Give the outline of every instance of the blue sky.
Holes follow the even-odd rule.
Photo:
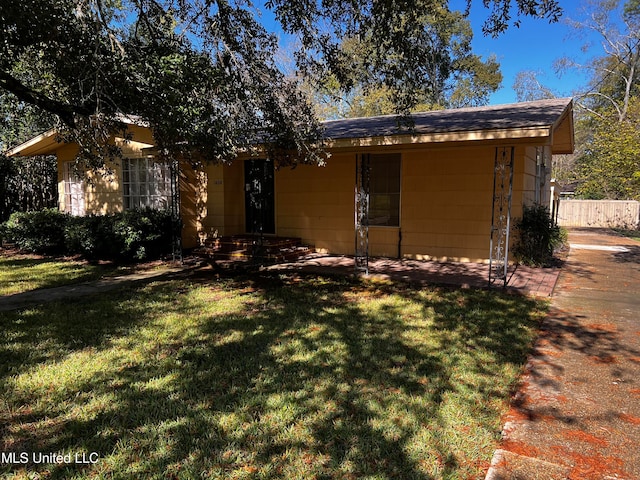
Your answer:
[[[506,32],[496,38],[482,36],[482,25],[490,11],[482,6],[482,2],[473,0],[470,18],[474,34],[473,44],[473,52],[486,58],[492,54],[496,54],[504,78],[500,89],[490,96],[490,104],[512,103],[517,101],[516,94],[512,87],[518,72],[528,70],[537,72],[540,83],[549,88],[558,96],[570,96],[586,85],[589,79],[585,72],[567,71],[559,77],[554,70],[554,62],[563,57],[569,57],[583,63],[590,58],[603,55],[601,38],[596,35],[586,36],[585,31],[581,34],[567,24],[567,19],[583,20],[585,0],[558,0],[565,13],[557,23],[550,23],[546,20],[523,17],[519,28],[511,25]],[[279,29],[275,23],[271,12],[262,10],[267,28]],[[463,10],[466,5],[466,0],[451,0],[450,8]],[[263,0],[256,0],[258,8],[263,6]],[[280,30],[279,34],[286,44],[286,36]],[[587,51],[583,51],[583,47],[587,42],[590,46]]]
[[[559,22],[550,24],[547,20],[527,18],[523,19],[520,29],[512,26],[498,38],[484,37],[481,30],[483,20],[487,15],[487,10],[476,2],[471,12],[471,20],[474,33],[473,48],[474,52],[486,58],[492,53],[496,54],[504,77],[501,89],[491,96],[491,104],[511,103],[516,101],[516,95],[512,87],[518,71],[531,70],[539,73],[538,80],[544,85],[549,87],[559,96],[571,96],[573,92],[582,87],[588,82],[588,77],[579,72],[566,72],[560,77],[554,72],[553,63],[561,57],[571,57],[582,61],[603,54],[601,39],[597,36],[586,37],[578,34],[567,24],[566,19],[581,20],[583,17],[579,0],[559,0],[565,13]],[[584,53],[582,48],[588,42],[591,47]]]

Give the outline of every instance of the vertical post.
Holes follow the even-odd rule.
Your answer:
[[[183,262],[183,256],[181,238],[182,224],[180,211],[179,166],[179,160],[173,156],[170,163],[171,185],[171,199],[172,229],[172,257],[174,262],[177,261]]]
[[[503,280],[503,286],[506,287],[508,279],[508,260],[510,236],[511,206],[513,183],[513,172],[515,147],[497,147],[495,152],[492,216],[490,247],[489,286],[497,280]]]
[[[356,156],[356,172],[355,195],[355,267],[356,273],[363,272],[368,275],[368,258],[369,254],[368,247],[369,207],[370,175],[370,156],[367,154],[361,154]]]

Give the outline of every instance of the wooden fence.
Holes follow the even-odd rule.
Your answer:
[[[636,201],[600,200],[568,200],[562,199],[559,203],[557,218],[558,224],[562,226],[591,227],[604,227],[637,228],[640,226],[640,203]]]

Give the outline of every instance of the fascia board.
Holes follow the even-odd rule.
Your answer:
[[[3,153],[7,156],[10,157],[45,155],[53,154],[57,148],[58,143],[56,139],[57,129],[51,129]]]

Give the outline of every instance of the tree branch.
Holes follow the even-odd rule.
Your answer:
[[[87,116],[94,112],[85,105],[72,105],[55,100],[39,92],[35,91],[4,71],[0,71],[0,87],[16,96],[20,101],[37,106],[59,117],[64,124],[72,128],[76,127],[75,116],[76,113]]]

